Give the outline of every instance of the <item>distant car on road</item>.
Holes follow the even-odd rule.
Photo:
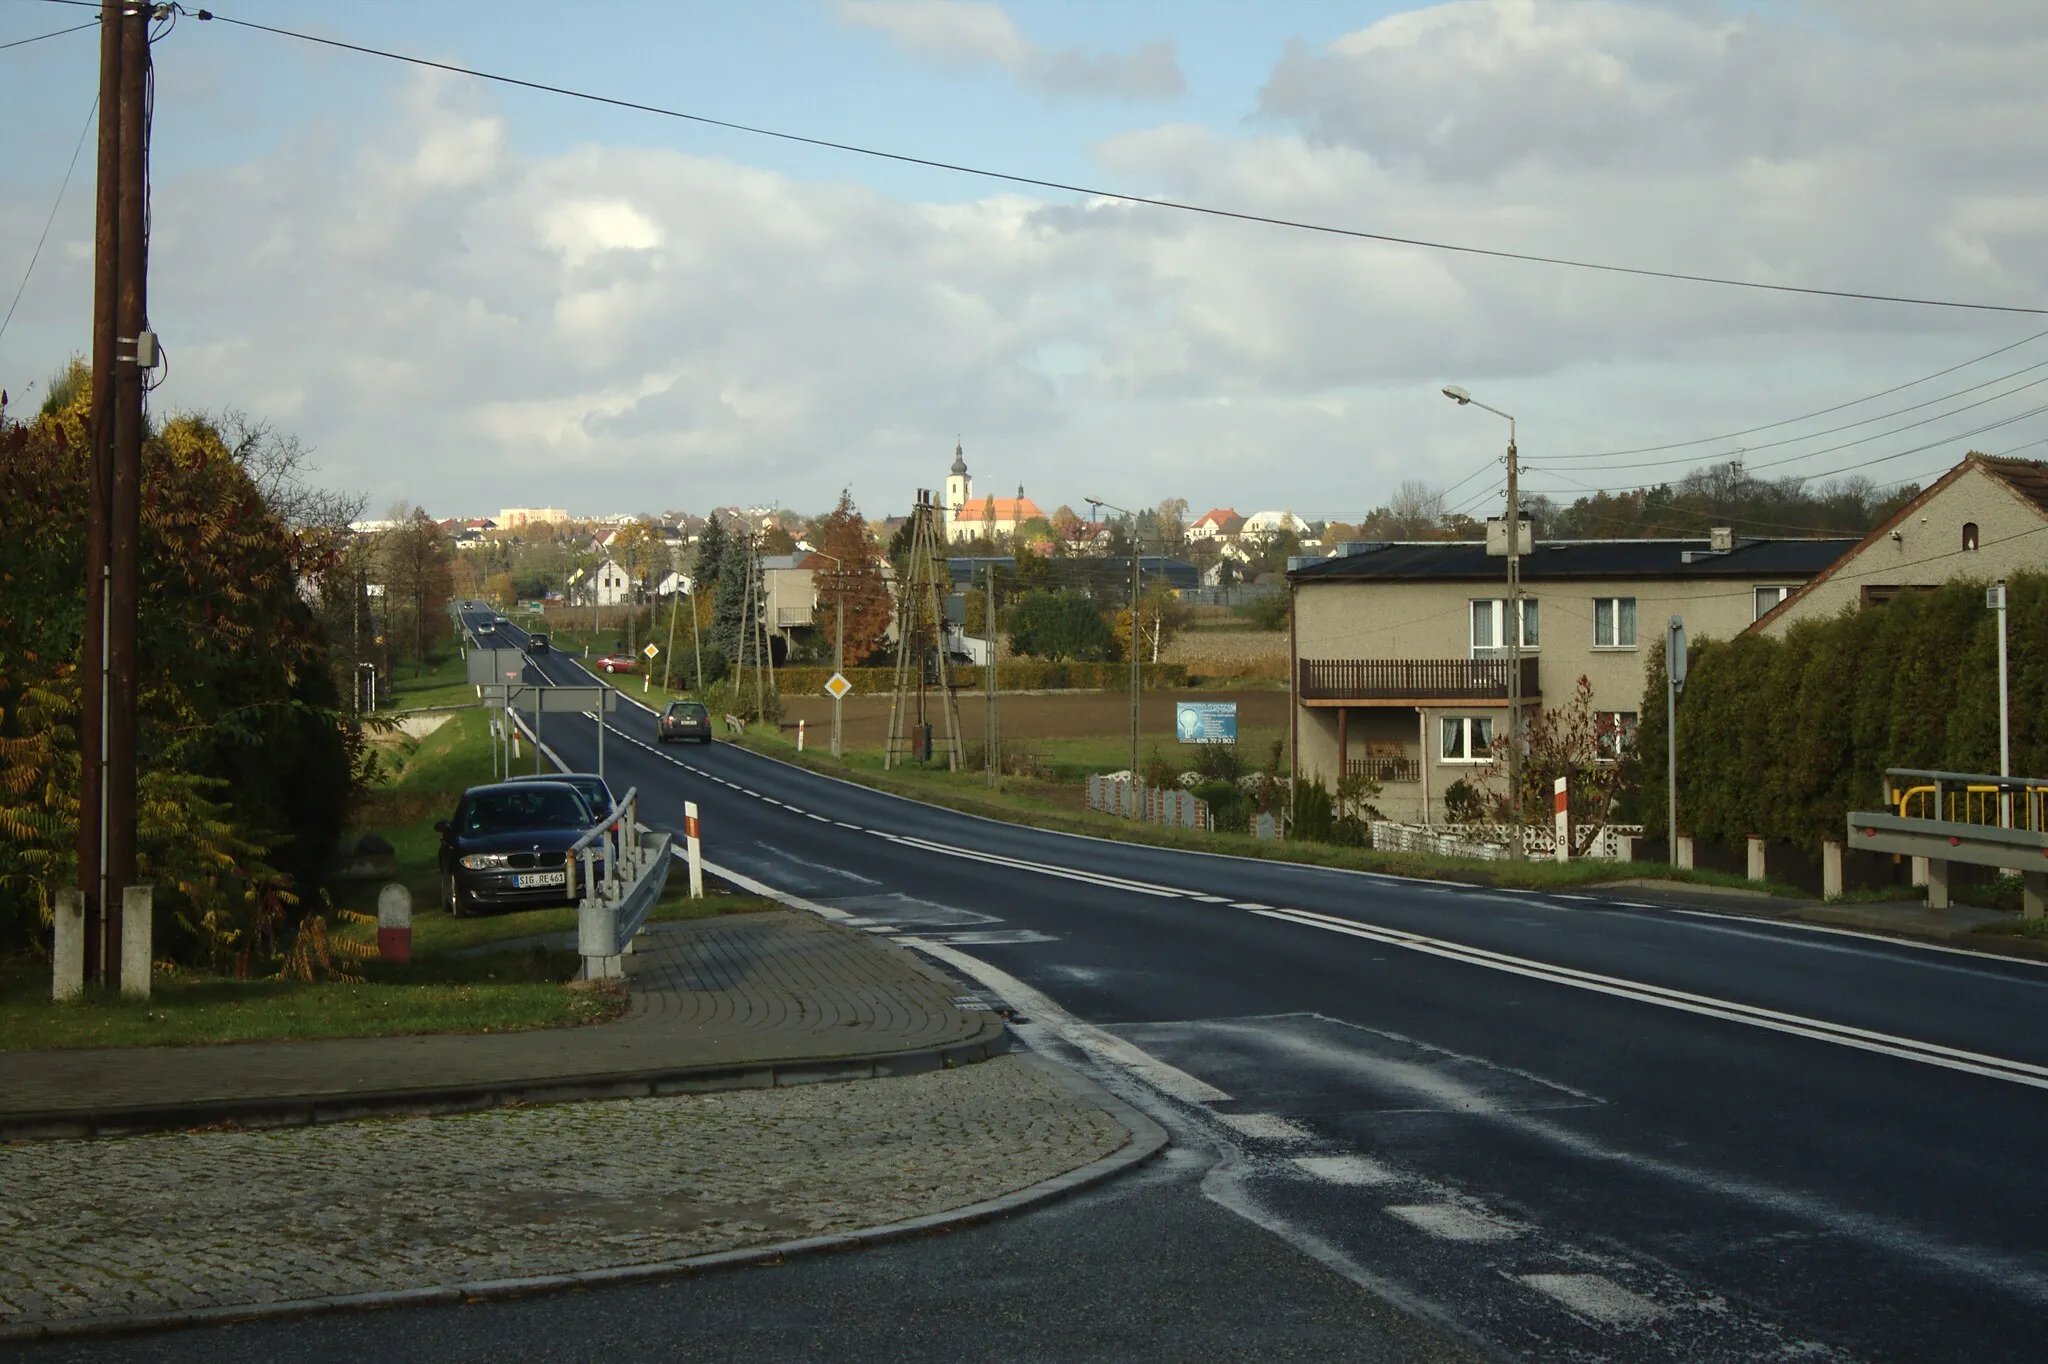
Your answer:
[[[608,674],[636,672],[640,661],[632,655],[621,653],[615,653],[599,658],[594,665],[597,670]]]
[[[708,746],[713,740],[712,725],[708,710],[704,704],[695,701],[678,700],[670,702],[657,719],[657,741],[663,743],[684,739],[693,739]]]
[[[576,789],[599,820],[609,817],[616,810],[617,803],[614,794],[602,777],[592,773],[552,773],[510,777],[509,783],[553,782],[569,785]]]
[[[484,621],[477,625],[476,630],[479,635],[493,633],[495,628],[493,623],[489,621]]]
[[[549,636],[544,632],[534,632],[529,634],[529,651],[533,653],[545,653],[550,651],[550,645]]]
[[[452,818],[437,822],[443,906],[452,915],[463,918],[481,908],[524,907],[570,903],[566,851],[600,821],[576,787],[559,781],[501,783],[469,788],[459,800]]]

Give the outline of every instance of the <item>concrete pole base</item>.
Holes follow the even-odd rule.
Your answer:
[[[2041,918],[2048,909],[2048,872],[2023,872],[2022,877],[2023,890],[2022,899],[2023,917],[2030,919]]]
[[[1764,881],[1766,877],[1765,839],[1751,834],[1747,839],[1746,878],[1752,881]]]
[[[123,890],[120,994],[125,999],[147,999],[151,996],[153,959],[153,885],[132,885]]]
[[[74,1000],[82,996],[84,985],[85,907],[84,892],[76,888],[64,888],[57,891],[54,908],[53,972],[52,999],[58,1001]]]
[[[1950,908],[1949,882],[1950,878],[1950,863],[1944,859],[1927,859],[1927,908],[1933,911]]]
[[[1841,840],[1827,839],[1822,841],[1823,896],[1828,899],[1839,898],[1844,892],[1844,844]]]

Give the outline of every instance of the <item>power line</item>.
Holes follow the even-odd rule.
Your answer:
[[[1881,398],[1951,374],[2048,336],[2048,331],[2041,331],[1950,367],[1865,396],[1798,416],[1718,435],[1643,447],[1596,452],[1584,458],[1596,459],[1636,454],[1656,453],[1696,445],[1727,441],[1828,415]]]
[[[771,129],[474,69],[230,17],[201,9],[189,12],[202,21],[214,20],[282,37],[505,85],[797,144],[1008,183],[1229,220],[1420,249],[1638,277],[1807,296],[1994,313],[2048,315],[2048,307],[1968,302],[1764,282],[1558,257],[1414,238],[1150,197],[1022,175]]]
[[[18,47],[98,27],[98,20],[28,38],[15,40],[0,44],[0,51]]]
[[[1835,445],[1755,466],[1774,467],[1878,440],[1954,416],[2048,382],[2048,375],[1989,396],[1919,420]],[[1746,464],[1749,451],[1775,448],[1853,429],[1967,394],[1996,383],[2048,367],[2048,360],[1959,391],[1866,419],[1802,436],[1745,448],[1739,456]],[[1694,463],[1697,457],[1614,465],[1582,464],[1546,464],[1538,466],[1539,470],[1554,472],[1561,470],[1601,472],[1648,469]]]
[[[4,319],[0,319],[0,338],[3,338],[29,281],[59,210],[85,141],[93,128],[99,100],[96,94],[83,129],[50,212]],[[97,23],[84,27],[97,27]]]

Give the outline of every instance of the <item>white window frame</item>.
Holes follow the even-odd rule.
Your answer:
[[[1495,717],[1488,715],[1439,715],[1438,761],[1446,765],[1480,765],[1491,761],[1490,746],[1497,741],[1494,737]],[[1458,726],[1458,756],[1446,756],[1444,752],[1446,737],[1452,725]],[[1487,747],[1481,749],[1476,756],[1472,751],[1472,740],[1475,727],[1480,725],[1485,727]]]
[[[1758,585],[1753,588],[1753,620],[1759,620],[1788,598],[1797,589],[1787,585],[1768,585]],[[1764,605],[1763,594],[1768,592],[1777,593],[1776,598],[1768,605]]]
[[[1640,712],[1595,711],[1595,758],[1597,762],[1610,763],[1619,761],[1632,748],[1640,727]],[[1610,751],[1602,751],[1603,721],[1613,721],[1613,727],[1606,731],[1616,739]]]
[[[1593,649],[1603,651],[1635,651],[1640,637],[1637,598],[1630,596],[1594,597],[1592,614],[1593,628]],[[1624,601],[1628,605],[1627,620],[1629,638],[1624,643],[1621,639],[1621,605]],[[1602,607],[1607,608],[1608,640],[1602,643]]]
[[[1506,650],[1504,625],[1506,617],[1506,599],[1469,598],[1468,617],[1468,640],[1471,658],[1504,658]],[[1521,651],[1526,653],[1538,652],[1541,641],[1541,626],[1539,602],[1533,595],[1525,593],[1521,598],[1523,634]],[[1482,609],[1492,643],[1482,644],[1478,641],[1476,628],[1482,618]]]

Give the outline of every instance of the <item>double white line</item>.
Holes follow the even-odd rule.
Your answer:
[[[1249,911],[1261,916],[1437,956],[1449,960],[1641,1002],[2048,1090],[2048,1067],[1958,1049],[1902,1037],[1523,958],[1406,931],[1380,927],[1311,911],[1278,908]]]
[[[1164,898],[1191,898],[1194,893],[1106,874],[1059,867],[1039,862],[1010,858],[908,836],[890,834],[874,829],[877,835],[904,846],[998,866],[1072,880],[1118,890]]]

